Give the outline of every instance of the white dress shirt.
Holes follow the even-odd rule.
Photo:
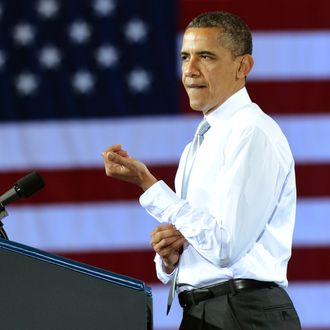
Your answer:
[[[288,143],[279,126],[255,104],[251,100],[245,87],[232,96],[217,109],[206,116],[211,127],[204,136],[204,141],[198,150],[190,176],[186,200],[180,198],[183,170],[188,150],[189,144],[185,148],[181,157],[175,180],[176,193],[160,180],[140,196],[140,203],[152,216],[162,223],[172,223],[188,241],[180,258],[177,282],[180,290],[210,285],[234,278],[246,278],[264,281],[274,281],[283,287],[287,286],[287,264],[291,254],[292,239],[295,219],[296,197],[294,162]],[[155,259],[158,278],[165,284],[174,276],[163,272],[161,256],[156,255]]]

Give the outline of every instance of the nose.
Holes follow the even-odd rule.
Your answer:
[[[183,74],[187,77],[196,77],[200,75],[200,71],[198,65],[198,64],[195,58],[192,57],[188,59],[182,64],[182,70]]]

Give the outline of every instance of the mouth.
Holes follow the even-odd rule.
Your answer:
[[[190,90],[193,90],[206,88],[206,85],[204,84],[199,84],[195,83],[193,84],[186,84],[186,88]]]

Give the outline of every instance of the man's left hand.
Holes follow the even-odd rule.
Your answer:
[[[155,228],[151,234],[151,239],[150,243],[156,253],[162,257],[163,264],[163,268],[166,273],[172,273],[176,266],[179,261],[183,246],[186,241],[185,237],[176,229],[174,225],[170,224],[161,224]]]

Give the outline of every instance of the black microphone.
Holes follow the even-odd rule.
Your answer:
[[[35,170],[29,174],[18,180],[11,189],[6,192],[0,196],[0,203],[4,206],[21,198],[25,198],[30,196],[39,190],[43,188],[45,184],[41,176]]]

